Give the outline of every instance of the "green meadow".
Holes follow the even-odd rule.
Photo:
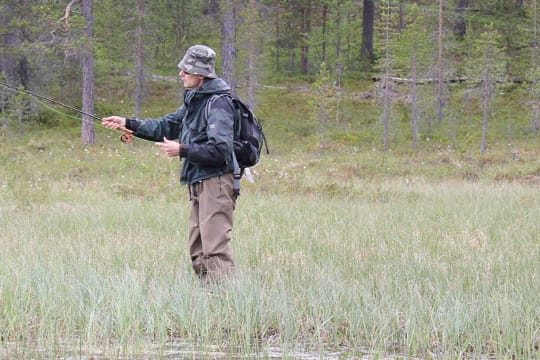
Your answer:
[[[20,137],[3,136],[0,146],[0,358],[231,358],[237,355],[252,358],[365,358],[476,358],[531,359],[540,356],[540,247],[538,235],[540,231],[540,164],[536,148],[522,145],[519,159],[511,159],[505,151],[474,159],[446,150],[418,153],[384,154],[375,150],[333,149],[323,152],[278,149],[253,169],[254,185],[242,179],[242,193],[237,203],[233,245],[239,273],[237,278],[219,286],[202,287],[192,273],[187,253],[186,228],[189,205],[186,189],[178,185],[179,160],[165,158],[153,144],[138,140],[128,146],[117,141],[116,134],[99,128],[97,145],[81,147],[75,129],[55,133],[55,129],[39,128]]]

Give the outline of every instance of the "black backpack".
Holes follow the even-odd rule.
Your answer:
[[[269,154],[269,150],[266,138],[261,124],[253,112],[240,98],[227,94],[216,94],[211,97],[207,103],[205,113],[207,119],[209,110],[215,100],[222,96],[226,96],[230,99],[235,111],[234,138],[233,145],[234,149],[233,153],[234,169],[234,193],[238,196],[240,192],[240,187],[239,183],[245,169],[254,166],[259,162],[262,149],[264,145],[267,154]]]

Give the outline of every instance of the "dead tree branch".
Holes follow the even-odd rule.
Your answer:
[[[65,21],[66,26],[69,26],[69,19],[71,12],[72,7],[76,4],[81,2],[79,1],[81,0],[71,0],[66,7],[65,14],[59,21]]]

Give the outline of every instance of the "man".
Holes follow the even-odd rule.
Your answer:
[[[213,103],[207,114],[205,109],[208,101],[215,94],[230,93],[230,86],[215,74],[216,53],[210,48],[203,45],[194,45],[188,49],[185,55],[178,65],[180,70],[179,75],[185,87],[183,104],[173,113],[157,118],[144,120],[112,116],[102,119],[102,124],[108,128],[132,131],[134,136],[153,141],[170,157],[178,157],[183,161],[180,179],[181,183],[188,186],[191,205],[189,220],[189,250],[193,269],[203,283],[218,281],[235,273],[235,267],[232,251],[230,247],[233,222],[233,215],[236,199],[233,189],[233,149],[234,115],[232,104],[227,96],[218,97]]]

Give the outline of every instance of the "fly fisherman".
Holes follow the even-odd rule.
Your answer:
[[[230,93],[230,86],[215,74],[216,53],[209,47],[202,45],[194,45],[188,49],[185,55],[178,65],[180,78],[185,88],[183,103],[175,112],[153,119],[140,119],[111,116],[102,119],[102,125],[112,129],[131,131],[134,136],[152,141],[169,157],[177,157],[183,161],[180,178],[181,183],[187,185],[191,204],[188,228],[188,245],[193,269],[203,284],[216,282],[235,274],[235,267],[232,251],[230,247],[236,196],[233,191],[233,141],[234,113],[229,97],[220,96],[213,103],[206,117],[205,110],[206,104],[214,94]]]

